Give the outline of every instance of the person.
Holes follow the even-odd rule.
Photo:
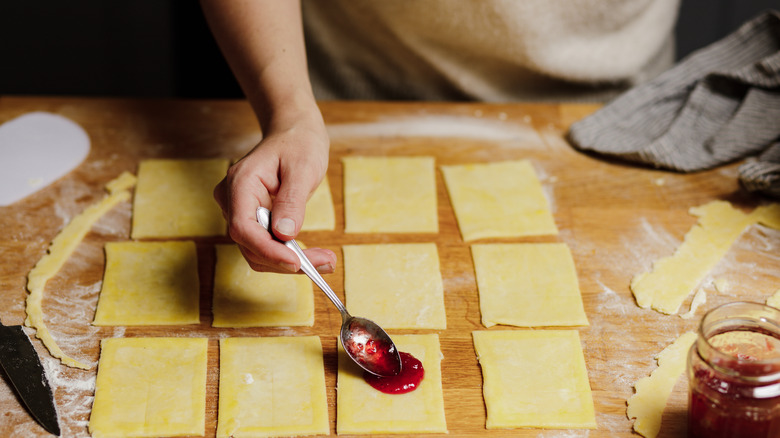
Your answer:
[[[327,172],[330,139],[316,101],[322,99],[519,101],[524,100],[604,100],[655,76],[674,64],[673,35],[680,0],[492,0],[470,1],[438,0],[306,0],[200,0],[212,32],[255,113],[264,135],[259,144],[232,166],[213,192],[228,222],[229,234],[254,270],[296,273],[301,265],[296,255],[256,224],[255,211],[259,204],[272,210],[272,232],[282,242],[297,237],[303,221],[306,201]],[[304,252],[320,273],[333,273],[337,260],[334,252],[312,247]]]

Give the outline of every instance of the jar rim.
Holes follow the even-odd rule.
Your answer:
[[[697,344],[701,354],[705,352],[709,362],[716,366],[720,364],[733,365],[742,369],[746,368],[760,370],[765,367],[767,373],[754,376],[760,380],[775,380],[780,379],[780,357],[764,359],[748,359],[727,353],[714,346],[709,339],[719,334],[734,331],[761,331],[780,340],[780,309],[754,302],[739,301],[721,305],[710,310],[706,313],[699,324]],[[718,366],[721,370],[730,374],[735,373],[730,366]],[[706,351],[701,351],[703,347]],[[741,373],[742,377],[747,377]]]

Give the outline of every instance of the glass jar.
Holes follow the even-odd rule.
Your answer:
[[[740,437],[761,438],[780,438],[780,310],[757,303],[735,302],[718,307],[708,312],[701,321],[697,339],[690,349],[687,366],[689,390],[688,436],[693,437],[722,438]]]

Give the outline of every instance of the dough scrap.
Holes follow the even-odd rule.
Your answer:
[[[748,226],[758,223],[780,230],[780,204],[774,204],[758,207],[748,215],[734,208],[727,201],[714,201],[707,204],[689,209],[690,213],[699,218],[697,222],[686,235],[683,242],[673,255],[656,260],[651,271],[636,275],[632,280],[630,286],[638,305],[643,308],[650,308],[666,314],[677,313],[681,304],[715,265],[727,252],[733,243]]]
[[[330,231],[335,230],[335,212],[329,184],[327,177],[325,177],[307,202],[304,220],[300,231],[320,231],[318,230]]]
[[[226,234],[226,224],[219,206],[213,198],[213,189],[226,174],[229,162],[225,159],[176,160],[171,159],[153,159],[140,161],[138,172],[138,184],[135,194],[132,219],[132,230],[131,235],[133,239],[208,236],[221,236]]]
[[[731,288],[731,283],[725,278],[718,278],[713,281],[713,285],[716,291],[722,293],[727,293]]]
[[[528,327],[557,326],[588,326],[588,320],[584,309],[573,258],[569,249],[564,243],[520,243],[516,244],[476,244],[471,247],[477,280],[483,326],[489,327],[500,324]]]
[[[105,244],[106,264],[102,287],[93,324],[97,326],[116,326],[195,324],[200,323],[199,310],[199,284],[196,247],[193,241],[139,242],[109,242]]]
[[[684,319],[689,319],[693,317],[698,308],[702,305],[706,303],[706,292],[703,288],[699,288],[695,294],[690,305],[689,311],[683,314],[680,314],[680,317]]]
[[[526,160],[476,164],[441,166],[441,168],[462,237],[464,241],[496,237],[516,237],[540,235],[557,235],[558,231],[551,213],[549,204],[531,163]]]
[[[203,436],[205,431],[206,384],[208,339],[203,338],[109,338],[101,341],[101,353],[95,387],[95,396],[89,423],[89,430],[93,438],[110,437],[115,438],[136,437],[183,436]]]
[[[686,332],[665,348],[656,357],[659,366],[650,375],[637,381],[635,385],[635,393],[628,400],[627,415],[629,419],[636,419],[633,426],[634,431],[647,438],[654,438],[659,433],[664,409],[668,398],[678,379],[685,369],[688,351],[697,338],[696,332]]]
[[[768,298],[767,297],[766,303],[767,305],[780,309],[780,289],[779,289],[773,293],[773,295]]]
[[[409,353],[422,362],[425,374],[418,388],[405,394],[385,394],[373,388],[363,380],[362,371],[344,352],[339,344],[337,395],[337,434],[374,434],[447,433],[444,409],[440,367],[441,355],[438,334],[425,334],[423,335],[391,335],[394,342],[400,351]]]
[[[293,275],[252,271],[236,245],[216,245],[217,260],[215,269],[213,301],[213,327],[314,326],[314,304],[312,283],[305,275]]]
[[[109,194],[131,189],[136,185],[137,181],[137,177],[129,172],[125,171],[120,174],[117,178],[108,182],[105,187]]]
[[[473,331],[474,344],[483,375],[483,390],[487,411],[486,429],[505,429],[527,427],[541,428],[580,429],[596,429],[595,411],[586,366],[578,332],[574,330],[498,330],[494,331]]]
[[[322,349],[319,337],[315,336],[298,337],[230,338],[220,340],[220,369],[218,423],[216,436],[222,438],[294,436],[322,434],[328,435],[330,431]]]
[[[42,302],[45,285],[61,268],[95,223],[106,213],[119,203],[129,200],[131,195],[128,189],[132,187],[136,179],[130,174],[125,172],[116,179],[109,182],[106,186],[110,193],[100,201],[87,207],[83,212],[76,216],[55,236],[45,254],[35,265],[28,275],[27,288],[29,292],[26,302],[26,314],[25,325],[36,329],[36,335],[52,355],[68,366],[88,370],[90,367],[66,355],[57,344],[54,338],[49,331],[43,319]]]
[[[345,233],[438,233],[437,195],[434,162],[434,157],[343,157],[344,188]]]
[[[365,317],[375,322],[385,329],[410,329],[415,328],[446,329],[446,320],[443,287],[437,248],[434,243],[414,243],[410,244],[343,245],[345,273],[344,284],[346,303],[351,313]]]

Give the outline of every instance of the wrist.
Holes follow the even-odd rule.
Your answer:
[[[264,95],[263,99],[253,99],[252,105],[262,130],[266,134],[284,131],[298,127],[305,127],[311,130],[325,132],[325,127],[323,118],[314,96],[308,91],[294,91],[286,94]]]

